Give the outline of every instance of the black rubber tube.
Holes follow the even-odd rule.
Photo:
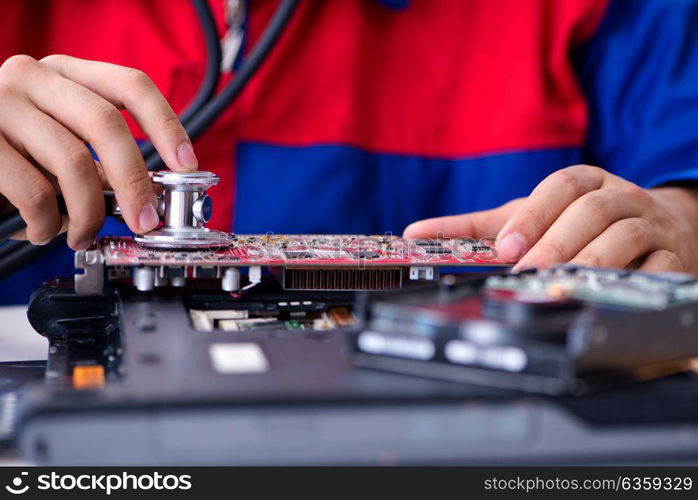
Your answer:
[[[180,120],[185,126],[214,95],[220,79],[221,51],[220,37],[215,20],[211,11],[207,0],[192,0],[192,5],[197,15],[205,43],[206,57],[206,67],[203,79],[195,95],[180,116]],[[150,157],[156,152],[152,142],[148,141],[141,145],[141,152],[147,164]]]

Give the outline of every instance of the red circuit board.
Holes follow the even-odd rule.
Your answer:
[[[486,242],[469,239],[430,239],[408,240],[390,235],[380,236],[340,235],[236,235],[232,245],[226,248],[190,251],[148,248],[140,245],[129,237],[105,237],[99,241],[106,266],[160,265],[175,266],[261,266],[343,267],[359,265],[369,267],[412,266],[506,266],[511,264],[499,260],[491,241]]]

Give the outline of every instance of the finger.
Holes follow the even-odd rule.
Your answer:
[[[22,74],[25,80],[42,82],[40,85],[24,85],[25,92],[35,105],[61,123],[82,139],[89,141],[99,157],[109,182],[113,188],[124,218],[131,229],[139,234],[155,228],[159,222],[156,210],[154,189],[146,170],[143,159],[123,118],[117,108],[90,90],[72,81],[65,78],[29,57],[23,57],[11,64],[21,66],[8,74],[13,75]]]
[[[174,171],[192,171],[197,169],[198,163],[188,136],[178,117],[151,79],[141,71],[103,62],[83,60],[63,55],[50,55],[40,61],[63,76],[88,88],[118,107],[127,109],[139,125],[152,141],[167,166]]]
[[[479,239],[496,235],[517,207],[523,203],[524,199],[517,199],[509,202],[497,208],[460,215],[440,217],[421,220],[411,224],[404,230],[403,237],[408,239],[425,238],[435,238],[441,235],[446,238],[470,237]]]
[[[661,244],[657,232],[652,224],[644,218],[628,218],[616,222],[600,235],[586,246],[571,260],[570,264],[594,267],[625,268],[637,258],[655,250]]]
[[[68,232],[68,245],[75,250],[88,248],[102,225],[105,217],[105,211],[102,187],[92,155],[84,143],[66,128],[49,116],[43,113],[24,99],[18,99],[6,104],[7,112],[0,116],[0,125],[6,132],[8,139],[28,153],[34,161],[56,177],[59,188],[64,197],[69,217]],[[21,116],[22,120],[15,120],[13,124],[4,123],[7,116]]]
[[[629,193],[635,193],[634,189],[609,188],[592,191],[583,195],[566,208],[560,216],[521,259],[515,269],[534,268],[546,268],[558,263],[566,262],[579,253],[586,245],[597,237],[613,223],[622,219],[633,218],[641,215],[649,203],[649,196],[638,186],[636,197]]]
[[[496,247],[500,255],[505,259],[511,261],[516,261],[539,240],[552,224],[573,201],[585,194],[600,188],[603,184],[606,173],[601,169],[595,167],[581,166],[574,166],[557,171],[550,175],[538,185],[517,212],[513,214],[497,236]]]
[[[66,232],[68,229],[68,216],[62,214],[61,219],[61,226],[56,236]],[[22,229],[16,233],[10,238],[13,240],[29,240],[26,233],[26,229]]]
[[[639,268],[640,271],[649,273],[666,272],[683,272],[684,270],[682,263],[677,255],[667,250],[656,250],[648,255],[645,260]]]
[[[26,236],[32,244],[46,244],[59,232],[61,225],[61,220],[56,199],[56,194],[49,181],[7,142],[4,138],[0,137],[0,163],[2,175],[0,175],[0,191],[10,203],[18,209],[21,216],[27,225]]]

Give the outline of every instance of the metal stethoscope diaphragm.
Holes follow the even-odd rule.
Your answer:
[[[212,201],[205,191],[219,183],[219,177],[210,172],[183,173],[168,171],[161,171],[153,174],[152,181],[163,189],[159,198],[157,211],[163,223],[160,227],[147,233],[136,235],[135,239],[140,245],[156,248],[188,249],[226,247],[232,243],[233,236],[229,233],[209,229],[205,227],[210,219],[212,211]]]

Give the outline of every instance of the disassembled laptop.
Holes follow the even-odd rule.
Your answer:
[[[163,423],[182,418],[181,408],[207,413],[207,427],[199,432],[212,435],[206,461],[229,462],[232,456],[213,438],[230,432],[231,412],[254,405],[316,409],[327,406],[326,419],[340,405],[350,405],[359,420],[369,418],[391,400],[423,405],[458,403],[472,387],[489,386],[551,395],[579,394],[687,370],[698,353],[698,281],[685,274],[652,275],[628,271],[565,267],[511,274],[498,258],[491,242],[462,239],[407,240],[389,235],[235,235],[206,228],[213,207],[205,191],[218,182],[214,174],[203,172],[188,174],[160,172],[152,180],[163,189],[159,210],[163,225],[147,235],[102,238],[93,249],[76,252],[76,279],[57,279],[43,285],[32,297],[28,314],[32,327],[50,340],[45,384],[23,392],[18,437],[24,453],[38,463],[93,462],[105,439],[115,445],[130,436],[130,452],[146,463],[171,460],[135,436],[153,429],[155,413]],[[487,272],[447,274],[441,270],[472,266],[489,268]],[[384,439],[386,430],[378,426],[364,436],[369,441]],[[85,435],[93,436],[99,445],[85,444]],[[82,444],[77,452],[70,443],[78,438]]]

